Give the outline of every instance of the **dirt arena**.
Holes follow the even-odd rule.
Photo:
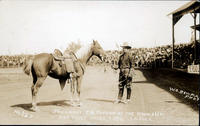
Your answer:
[[[196,111],[186,104],[178,99],[169,92],[157,86],[148,80],[140,70],[136,70],[135,73],[134,83],[132,86],[132,96],[130,104],[112,104],[117,97],[118,89],[118,71],[114,71],[108,67],[105,73],[103,67],[97,67],[87,66],[85,74],[82,82],[81,97],[83,105],[80,107],[73,107],[69,104],[70,94],[70,88],[69,84],[66,85],[63,91],[61,91],[58,80],[48,77],[39,91],[38,98],[38,104],[40,111],[36,112],[33,112],[28,109],[31,107],[31,88],[32,80],[31,76],[28,76],[23,73],[21,68],[0,69],[0,120],[0,124],[72,124],[130,124],[135,125],[139,124],[158,125],[198,125],[199,121],[199,116],[198,111]]]

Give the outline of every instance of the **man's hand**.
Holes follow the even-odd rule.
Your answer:
[[[112,67],[116,70],[119,68],[116,66]]]
[[[119,67],[115,65],[111,65],[111,68],[115,70],[119,69],[117,68]]]
[[[135,76],[134,69],[135,68],[131,68],[129,73],[129,77],[132,77],[133,79],[134,74]]]

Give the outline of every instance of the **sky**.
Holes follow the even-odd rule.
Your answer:
[[[56,48],[64,51],[67,47],[68,43],[80,41],[83,45],[91,44],[93,39],[98,41],[104,50],[113,50],[117,49],[116,42],[119,46],[124,42],[130,42],[133,48],[148,47],[152,47],[170,44],[172,43],[172,23],[171,16],[167,16],[168,14],[189,1],[80,1],[48,0],[1,0],[0,3],[0,55],[29,53],[30,54],[42,52],[46,52],[51,53]],[[189,27],[193,25],[193,19],[191,15],[187,13],[175,26],[175,39],[176,43],[186,43],[190,41],[192,29]]]

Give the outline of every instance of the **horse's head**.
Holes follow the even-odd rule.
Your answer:
[[[94,55],[101,59],[101,61],[104,61],[106,57],[106,54],[103,49],[97,41],[93,40],[91,51],[92,51],[92,55]]]

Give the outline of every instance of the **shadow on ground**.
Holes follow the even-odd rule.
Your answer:
[[[115,100],[103,99],[91,98],[87,98],[87,100],[93,101],[106,102],[113,103],[114,101]]]
[[[140,83],[144,84],[145,83],[149,83],[149,81],[134,81],[134,83]]]
[[[189,99],[190,98],[185,98],[183,94],[179,94],[179,93],[174,91],[170,91],[170,87],[173,87],[171,88],[182,90],[191,94],[192,93],[193,93],[199,96],[199,88],[200,76],[198,75],[189,74],[184,72],[175,70],[167,69],[158,69],[154,70],[150,69],[137,69],[140,70],[143,74],[144,76],[147,80],[148,81],[163,89],[176,97],[179,101],[177,102],[182,103],[183,103],[191,107],[194,111],[198,112],[199,110],[199,104],[197,100]],[[171,103],[175,102],[173,101],[167,101],[165,102]]]
[[[68,103],[66,103],[70,100],[59,100],[55,101],[41,102],[37,103],[37,106],[48,106],[52,105],[57,106],[72,106]],[[10,106],[13,107],[18,107],[28,111],[33,111],[31,110],[32,104],[30,103],[27,103],[23,104],[19,104]]]

